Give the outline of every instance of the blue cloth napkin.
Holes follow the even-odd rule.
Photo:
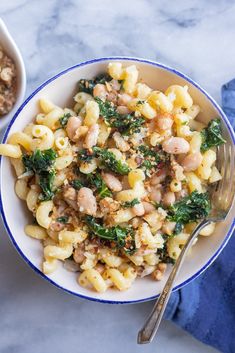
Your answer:
[[[235,238],[233,235],[228,244],[210,268],[195,280],[172,295],[165,314],[165,318],[172,321],[187,331],[201,341],[216,348],[223,353],[235,353]],[[235,130],[235,79],[222,86],[222,107]]]

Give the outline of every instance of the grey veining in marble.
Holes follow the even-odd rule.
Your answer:
[[[124,55],[144,57],[168,64],[188,74],[208,90],[215,99],[220,100],[220,86],[235,76],[234,58],[235,54],[234,40],[235,34],[235,0],[180,0],[176,1],[150,0],[121,0],[117,1],[95,0],[0,0],[0,15],[4,20],[22,52],[25,61],[28,78],[27,94],[52,75],[67,67],[90,58],[112,55]],[[79,353],[88,352],[105,353],[109,351],[113,353],[119,352],[128,353],[136,352],[193,353],[216,352],[212,348],[206,347],[170,323],[163,322],[158,337],[151,346],[136,346],[136,333],[150,309],[152,303],[124,306],[110,306],[80,300],[56,289],[41,279],[26,265],[13,248],[1,223],[0,228],[0,353],[9,353],[74,352]]]

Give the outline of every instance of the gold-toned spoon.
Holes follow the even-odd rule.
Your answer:
[[[235,162],[235,156],[234,149],[227,144],[218,147],[217,151],[218,159],[217,163],[222,175],[222,179],[215,185],[210,194],[212,203],[212,210],[207,218],[202,220],[197,226],[189,237],[182,250],[171,272],[162,292],[161,293],[150,315],[146,321],[143,327],[138,334],[138,343],[141,344],[150,343],[153,339],[158,329],[170,297],[176,277],[179,272],[185,258],[187,252],[200,232],[204,227],[212,222],[219,222],[225,220],[233,204],[235,191],[235,174],[234,170]]]

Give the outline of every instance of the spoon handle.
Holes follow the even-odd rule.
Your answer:
[[[206,225],[211,222],[208,220],[203,220],[201,223],[200,222],[189,237],[182,250],[174,266],[160,295],[150,315],[146,321],[144,325],[138,334],[138,343],[141,344],[150,343],[153,339],[158,329],[164,313],[172,291],[175,279],[181,267],[186,254],[188,250],[191,246],[194,240],[198,234]]]

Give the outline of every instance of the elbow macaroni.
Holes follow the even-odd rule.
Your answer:
[[[188,92],[188,87],[186,86],[183,87],[178,85],[172,85],[167,89],[165,93],[167,97],[173,96],[173,103],[175,107],[185,108],[188,109],[192,107],[193,103],[193,101],[191,97]]]
[[[20,145],[4,144],[0,144],[0,155],[6,156],[7,157],[16,158],[20,158],[22,156],[22,152],[19,146]]]
[[[99,107],[97,103],[98,102],[88,100],[85,105],[86,113],[84,121],[84,125],[89,127],[97,122],[99,118]]]
[[[31,146],[32,151],[33,151],[37,149],[42,150],[42,151],[45,150],[52,148],[54,144],[54,135],[51,129],[46,126],[42,125],[35,125],[32,129],[32,134],[34,138],[32,141]]]
[[[21,145],[28,151],[30,151],[30,146],[32,142],[32,139],[26,133],[22,132],[15,132],[17,133],[13,133],[8,140],[8,143],[13,145],[17,145],[17,144]]]
[[[215,165],[216,154],[213,148],[207,150],[201,155],[202,136],[200,130],[206,126],[196,119],[200,112],[200,107],[194,103],[187,86],[172,85],[162,92],[150,87],[139,78],[139,71],[135,65],[125,67],[115,60],[108,65],[108,73],[110,77],[97,77],[94,81],[83,79],[79,82],[79,91],[74,97],[74,105],[72,109],[59,107],[44,96],[39,101],[40,110],[35,117],[35,123],[28,124],[22,132],[14,132],[9,138],[7,144],[0,144],[0,154],[9,157],[16,174],[15,193],[20,199],[25,201],[28,208],[36,218],[36,222],[25,226],[25,235],[41,241],[44,257],[42,265],[43,272],[48,275],[54,272],[63,260],[65,269],[69,270],[68,264],[75,268],[70,271],[81,271],[77,279],[79,286],[102,293],[111,287],[121,291],[128,290],[137,277],[141,278],[151,274],[153,279],[160,280],[166,266],[167,258],[177,259],[189,235],[197,225],[196,221],[184,224],[181,232],[175,236],[176,223],[169,219],[168,207],[186,195],[196,191],[200,193],[205,192],[209,183],[214,183],[223,178]],[[95,146],[113,153],[113,159],[108,155],[103,160],[95,150],[86,146]],[[211,223],[200,232],[200,236],[208,236],[214,233],[215,224]],[[96,98],[99,88],[103,90],[102,98],[104,105]],[[97,91],[92,89],[98,84]]]
[[[50,225],[52,219],[51,218],[49,215],[53,208],[53,202],[51,201],[43,201],[45,202],[41,202],[36,211],[36,219],[39,225],[43,227],[44,228],[48,229]]]

